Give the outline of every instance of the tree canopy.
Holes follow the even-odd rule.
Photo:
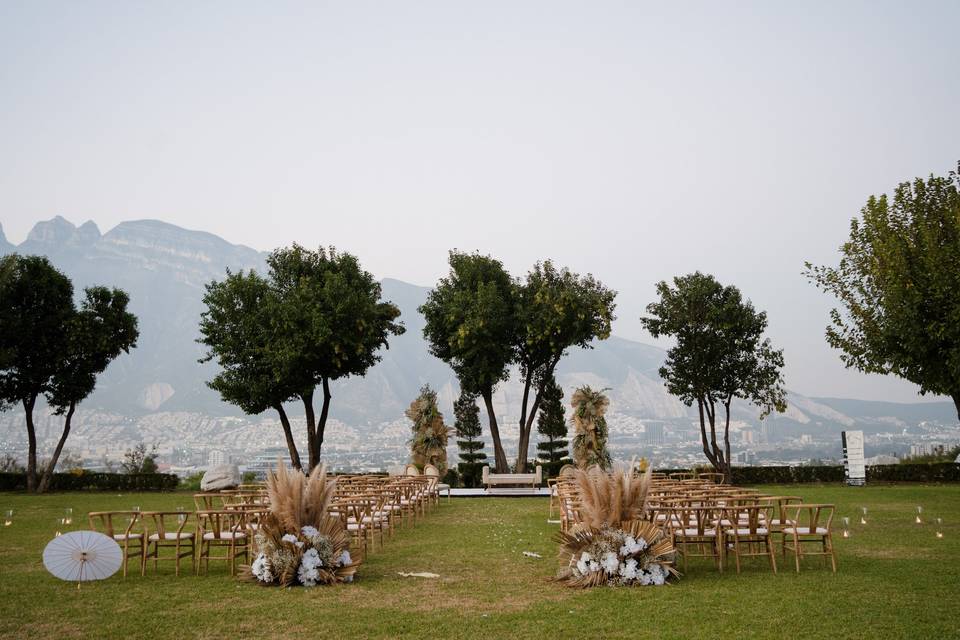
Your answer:
[[[572,347],[591,348],[592,340],[609,338],[614,315],[616,292],[607,288],[591,275],[581,276],[565,268],[557,269],[550,260],[534,265],[524,281],[516,283],[517,299],[517,321],[514,340],[516,357],[524,387],[521,406],[519,448],[517,462],[517,472],[525,471],[530,438],[534,420],[541,402],[544,385],[553,377],[556,367],[567,350]]]
[[[930,393],[952,397],[960,418],[960,164],[945,177],[933,176],[899,184],[890,199],[886,194],[870,197],[858,216],[851,220],[849,238],[840,248],[841,259],[838,266],[815,266],[806,262],[806,275],[822,290],[836,296],[841,307],[832,309],[826,333],[827,342],[840,351],[845,366],[869,373],[892,374],[919,385],[921,394]]]
[[[228,274],[225,280],[208,284],[204,301],[207,307],[200,320],[201,342],[209,348],[204,360],[216,360],[224,370],[209,383],[228,402],[236,404],[249,413],[259,413],[269,407],[278,410],[294,466],[301,464],[282,402],[299,397],[304,407],[307,426],[308,471],[318,465],[332,396],[330,382],[353,375],[362,375],[381,358],[380,349],[388,346],[389,336],[403,334],[404,328],[397,320],[401,312],[394,304],[381,300],[381,286],[353,255],[323,248],[314,251],[295,245],[273,251],[267,259],[268,271],[266,279],[254,274]],[[322,388],[322,404],[319,420],[314,412],[314,395],[317,385]]]
[[[44,257],[12,254],[0,260],[0,403],[0,410],[18,402],[24,407],[28,439],[27,490],[46,491],[70,431],[76,406],[94,391],[98,377],[116,357],[134,347],[139,335],[136,316],[127,311],[129,296],[121,290],[102,287],[86,288],[79,308],[74,304],[72,283]],[[55,414],[64,416],[63,431],[45,469],[38,476],[36,435],[33,420],[33,412],[39,397],[44,398]]]
[[[461,389],[480,396],[484,400],[494,446],[496,471],[507,472],[507,460],[502,446],[492,398],[496,386],[508,378],[508,367],[513,360],[516,313],[513,283],[501,262],[487,256],[451,251],[449,255],[450,271],[428,295],[426,302],[419,309],[426,319],[424,334],[432,354],[450,365],[459,380]]]
[[[666,361],[659,371],[669,391],[690,407],[697,403],[703,452],[716,470],[729,475],[730,467],[729,423],[731,405],[734,399],[740,399],[761,407],[761,418],[774,410],[782,412],[786,408],[782,374],[783,360],[782,351],[774,349],[769,340],[762,337],[767,325],[766,313],[755,310],[751,302],[743,300],[741,292],[735,286],[723,286],[713,276],[697,272],[673,278],[673,286],[663,281],[657,284],[658,301],[647,306],[648,316],[640,320],[653,337],[669,336],[675,339],[675,345],[668,350]],[[717,404],[724,407],[723,446],[717,440]]]

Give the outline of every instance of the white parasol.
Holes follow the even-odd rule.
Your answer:
[[[80,582],[105,579],[114,574],[122,565],[123,554],[119,545],[110,537],[94,531],[73,531],[54,538],[45,548],[43,554],[43,561],[46,568],[52,575],[63,580]]]

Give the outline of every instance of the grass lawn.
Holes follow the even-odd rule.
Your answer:
[[[832,502],[839,506],[835,525],[844,514],[857,523],[860,506],[868,506],[868,525],[853,524],[850,539],[836,537],[840,570],[834,576],[819,558],[809,558],[798,576],[791,561],[777,564],[781,572],[775,576],[762,559],[749,559],[742,574],[716,572],[709,560],[693,559],[687,573],[674,586],[572,590],[548,582],[557,569],[555,526],[547,523],[547,499],[456,499],[443,503],[414,528],[402,530],[361,567],[355,584],[308,589],[265,588],[231,579],[221,562],[208,576],[174,576],[170,562],[155,575],[119,577],[78,587],[52,578],[42,567],[41,553],[65,507],[73,507],[76,523],[90,510],[170,509],[193,502],[188,494],[55,494],[38,497],[0,493],[0,510],[14,509],[13,525],[0,528],[0,636],[14,638],[203,638],[294,637],[362,638],[369,637],[466,638],[534,637],[713,638],[721,637],[960,638],[960,525],[960,487],[907,485],[854,488],[804,485],[766,489],[773,493],[802,495],[807,502]],[[944,518],[944,539],[936,539],[934,525],[913,523],[915,505],[923,505],[925,520]],[[439,579],[403,578],[399,572],[437,572]],[[540,552],[542,559],[526,558],[522,551]]]

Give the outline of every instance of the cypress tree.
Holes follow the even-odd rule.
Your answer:
[[[562,389],[552,377],[545,384],[541,392],[542,399],[537,424],[538,433],[546,439],[536,444],[546,477],[555,477],[563,465],[571,463],[568,450],[567,431],[564,408],[562,403],[563,393]]]
[[[479,409],[476,395],[462,391],[454,406],[455,426],[460,462],[458,468],[465,487],[475,487],[480,486],[481,470],[487,456],[483,451],[484,443],[480,440],[481,432],[481,424],[479,418]]]

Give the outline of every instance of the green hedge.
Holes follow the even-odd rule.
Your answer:
[[[839,483],[844,481],[844,470],[842,466],[797,466],[741,467],[735,466],[732,470],[732,484],[742,485],[761,484],[790,484],[815,482],[830,483]],[[902,464],[867,466],[867,482],[960,482],[960,463],[928,463],[926,464]],[[689,470],[657,470],[668,473]]]
[[[69,472],[54,474],[49,491],[103,490],[114,491],[169,491],[177,488],[179,480],[176,475],[156,473],[150,474],[125,474],[88,472],[80,473]],[[0,473],[0,490],[5,491],[26,490],[26,475],[21,473]]]

